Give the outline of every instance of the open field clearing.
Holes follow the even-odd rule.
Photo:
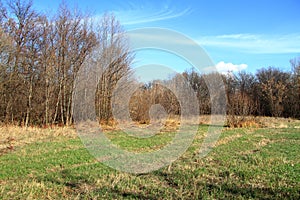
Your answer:
[[[72,128],[41,129],[35,128],[1,127],[0,132],[0,199],[99,199],[103,198],[118,199],[240,199],[300,199],[300,122],[296,120],[261,118],[261,122],[266,127],[258,128],[225,128],[214,149],[205,158],[199,159],[197,152],[209,125],[200,125],[194,141],[186,153],[171,165],[154,172],[142,175],[135,175],[116,171],[96,161],[88,152]],[[152,151],[160,148],[168,143],[175,134],[171,132],[158,134],[152,138],[140,139],[134,139],[119,131],[111,131],[106,133],[113,143],[125,149],[136,152]]]
[[[132,0],[128,1],[22,0],[0,0],[0,200],[29,199],[208,199],[300,199],[300,25],[299,0],[283,1],[250,1],[246,3],[242,1],[181,1],[177,0],[144,1]]]

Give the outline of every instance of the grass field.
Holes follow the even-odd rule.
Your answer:
[[[170,166],[161,169],[147,174],[135,175],[116,171],[96,161],[87,151],[74,130],[70,128],[42,129],[30,128],[26,130],[21,128],[13,127],[0,127],[0,199],[124,199],[272,199],[300,199],[300,122],[296,121],[283,120],[279,123],[278,119],[272,119],[274,122],[272,126],[261,128],[247,128],[225,129],[215,147],[205,158],[199,159],[197,152],[207,129],[208,125],[201,125],[194,141],[188,151]],[[133,151],[147,151],[154,147],[165,145],[174,134],[160,134],[151,139],[133,139],[120,132],[113,131],[106,134],[118,146]]]

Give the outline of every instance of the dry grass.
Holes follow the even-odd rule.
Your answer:
[[[257,116],[259,117],[249,116],[227,116],[227,126],[233,128],[283,128],[300,128],[300,120],[289,118],[283,118],[267,117]]]
[[[235,134],[237,135],[233,135],[223,138],[224,139],[219,139],[216,144],[215,146],[223,145],[233,141],[243,136],[242,134]]]
[[[63,127],[49,128],[45,129],[34,127],[28,127],[28,128],[16,126],[2,126],[4,127],[0,127],[0,155],[7,152],[7,151],[11,151],[15,149],[16,147],[20,147],[28,144],[50,140],[51,141],[64,137],[71,138],[75,138],[77,135],[75,129],[67,127]]]
[[[244,116],[228,115],[226,118],[226,126],[230,127],[231,128],[261,128],[262,126],[260,122],[256,117],[252,116]]]
[[[235,116],[227,115],[226,120],[224,125],[230,128],[289,128],[300,128],[300,120],[288,118],[261,117],[247,116]],[[173,131],[177,130],[181,123],[180,121],[180,117],[176,116],[172,116],[174,117],[169,118],[164,121],[152,121],[148,123],[136,122],[128,122],[124,121],[120,122],[122,126],[128,128],[132,127],[145,128],[143,129],[151,128],[151,126],[157,126],[159,125],[163,127],[163,132]],[[189,119],[183,119],[182,123],[184,124],[197,125],[195,124],[206,125],[212,125],[212,118],[215,118],[217,121],[224,116],[213,115],[215,116],[207,115],[201,115],[198,117],[192,117]],[[101,123],[101,128],[106,131],[118,130],[118,123],[112,120],[108,121],[110,122],[105,123]]]
[[[300,127],[300,120],[289,118],[283,118],[265,117],[256,117],[257,119],[261,123],[263,127],[272,128],[295,128]]]
[[[9,151],[13,150],[17,147],[20,147],[24,145],[33,143],[38,141],[53,140],[61,136],[66,137],[73,138],[77,137],[76,130],[70,127],[62,127],[48,128],[41,130],[41,128],[33,127],[27,127],[29,128],[14,126],[2,126],[0,129],[0,155]],[[238,116],[234,116],[235,124],[228,127],[231,128],[259,128],[263,127],[268,128],[293,128],[300,129],[300,120],[285,118],[259,117],[253,117],[251,116],[242,118]],[[123,127],[128,128],[128,130],[133,127],[146,130],[151,129],[156,130],[160,130],[160,132],[173,132],[177,130],[181,124],[179,117],[172,117],[174,118],[169,118],[164,121],[155,121],[148,124],[142,124],[135,122],[121,122]],[[211,125],[211,115],[200,115],[202,116],[192,118],[188,120],[183,121],[182,123],[187,124],[200,124]],[[117,122],[110,120],[109,123],[102,123],[101,126],[102,130],[107,131],[119,130]],[[225,138],[219,141],[217,145],[229,143],[233,138]],[[232,120],[232,116],[227,116],[227,121]],[[239,135],[235,135],[235,137],[239,137]]]
[[[157,120],[145,123],[144,122],[126,121],[118,121],[110,120],[107,122],[101,122],[100,124],[101,128],[104,132],[117,131],[121,129],[125,129],[129,130],[133,128],[144,129],[151,129],[156,130],[154,129],[159,129],[163,132],[169,132],[176,131],[180,125],[180,122],[179,117],[174,117],[164,120]]]
[[[294,127],[300,127],[299,120],[278,119],[256,118],[257,122],[262,124],[267,122],[271,126],[278,127],[282,124],[292,128],[283,129],[277,128],[225,128],[215,148],[205,157],[201,159],[198,156],[198,149],[204,133],[208,127],[204,125],[199,127],[199,131],[194,142],[185,154],[169,166],[148,174],[136,175],[115,171],[96,161],[85,148],[80,139],[67,139],[77,137],[75,129],[69,128],[56,128],[52,129],[9,127],[0,127],[0,140],[6,144],[0,147],[8,148],[8,138],[14,138],[11,142],[15,149],[14,153],[9,153],[0,156],[0,199],[164,199],[299,199],[299,150],[299,130]],[[116,145],[121,144],[126,148],[131,145],[135,148],[148,148],[148,143],[138,141],[124,136],[118,137],[118,132],[113,135],[113,141]],[[166,127],[172,128],[180,125],[178,119],[164,121]],[[200,124],[210,124],[210,116],[200,116]],[[161,137],[155,141],[155,136],[150,148],[154,148],[159,145],[161,140],[167,138]],[[198,119],[193,119],[189,123],[194,124]],[[84,124],[86,129],[93,124]],[[148,125],[139,125],[147,130]],[[35,142],[39,144],[25,145]]]

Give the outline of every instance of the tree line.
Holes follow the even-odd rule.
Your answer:
[[[274,67],[263,68],[259,70],[254,74],[249,72],[242,71],[237,73],[217,74],[213,73],[207,74],[200,74],[194,69],[188,70],[181,74],[175,76],[166,82],[172,83],[176,83],[176,79],[179,75],[185,77],[190,86],[196,93],[199,105],[199,115],[207,115],[211,114],[211,101],[209,89],[205,80],[214,80],[216,76],[221,76],[224,83],[226,95],[226,101],[227,125],[232,126],[238,126],[248,116],[259,116],[282,117],[300,118],[300,58],[295,58],[290,61],[291,65],[291,71],[284,71]],[[136,121],[149,122],[149,108],[155,104],[162,104],[168,114],[175,115],[180,115],[180,105],[175,96],[171,91],[159,85],[155,81],[145,85],[135,92],[131,100],[131,109],[132,119]]]
[[[263,68],[257,71],[255,74],[243,71],[236,73],[230,73],[221,75],[224,82],[227,100],[227,115],[231,116],[229,120],[234,120],[234,116],[242,117],[249,116],[260,116],[283,117],[300,118],[300,58],[295,58],[290,61],[291,65],[291,71],[284,71],[274,67]],[[197,93],[200,102],[200,114],[210,114],[210,105],[208,91],[204,79],[205,76],[212,76],[210,75],[201,75],[193,71],[184,73],[193,88]],[[236,123],[232,121],[231,123]]]
[[[49,125],[54,124],[69,125],[73,124],[73,100],[74,84],[78,71],[87,58],[100,68],[101,74],[95,96],[95,103],[96,113],[99,121],[106,123],[113,119],[112,106],[113,92],[119,80],[124,77],[131,76],[131,66],[134,56],[129,50],[124,31],[118,20],[113,15],[105,14],[100,21],[95,21],[88,13],[84,13],[78,9],[71,9],[63,2],[56,13],[52,16],[36,11],[31,0],[12,0],[5,4],[0,1],[0,123],[26,126],[33,125]],[[300,118],[300,58],[291,61],[292,69],[289,73],[273,67],[259,70],[256,74],[241,72],[236,74],[230,73],[226,75],[221,75],[225,85],[227,100],[227,114],[234,116],[260,115],[265,116]],[[131,118],[136,121],[144,123],[149,123],[149,110],[152,104],[161,104],[169,115],[180,115],[180,105],[172,91],[154,82],[150,82],[141,87],[132,95],[129,104]],[[199,101],[199,114],[211,114],[210,94],[205,82],[205,78],[213,78],[214,74],[200,74],[195,71],[191,70],[181,74],[187,81],[195,92]],[[179,75],[174,77],[168,82],[175,84]],[[91,59],[93,54],[97,54],[96,59]]]
[[[110,104],[106,99],[110,96],[111,89],[120,76],[123,76],[128,71],[132,58],[123,41],[122,28],[120,24],[113,15],[105,14],[100,21],[95,21],[88,13],[84,13],[78,9],[70,9],[65,3],[61,3],[56,13],[52,16],[38,12],[33,8],[33,4],[31,0],[12,0],[5,4],[0,1],[0,113],[0,121],[6,124],[14,124],[27,126],[32,125],[41,125],[56,124],[69,125],[73,123],[72,95],[74,88],[74,80],[79,69],[88,55],[90,55],[96,46],[98,51],[98,63],[104,70],[98,89],[97,96],[99,107],[102,111],[97,114],[103,118],[108,117],[107,110]]]

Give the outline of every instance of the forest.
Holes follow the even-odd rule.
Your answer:
[[[14,0],[7,3],[0,2],[0,123],[5,124],[28,126],[73,125],[73,100],[74,82],[81,66],[96,48],[99,55],[97,59],[97,66],[104,69],[97,86],[95,103],[97,116],[100,122],[106,123],[113,119],[111,104],[112,95],[117,83],[122,77],[130,76],[134,59],[134,53],[129,51],[128,42],[124,34],[125,30],[113,14],[104,14],[100,20],[95,20],[91,15],[78,9],[70,8],[63,2],[55,14],[51,15],[35,10],[32,1]],[[244,71],[236,73],[221,74],[226,89],[227,105],[227,115],[232,116],[263,116],[300,118],[300,58],[295,57],[290,59],[291,71],[284,71],[274,66],[264,66],[254,74]],[[171,91],[154,82],[146,84],[134,93],[130,101],[130,113],[133,120],[143,123],[149,123],[148,111],[152,104],[161,104],[170,115],[180,115],[180,107]],[[211,114],[210,95],[205,82],[206,77],[213,78],[214,74],[202,74],[193,69],[187,70],[182,74],[196,93],[199,101],[199,115],[207,115]],[[175,76],[169,79],[176,79]]]

